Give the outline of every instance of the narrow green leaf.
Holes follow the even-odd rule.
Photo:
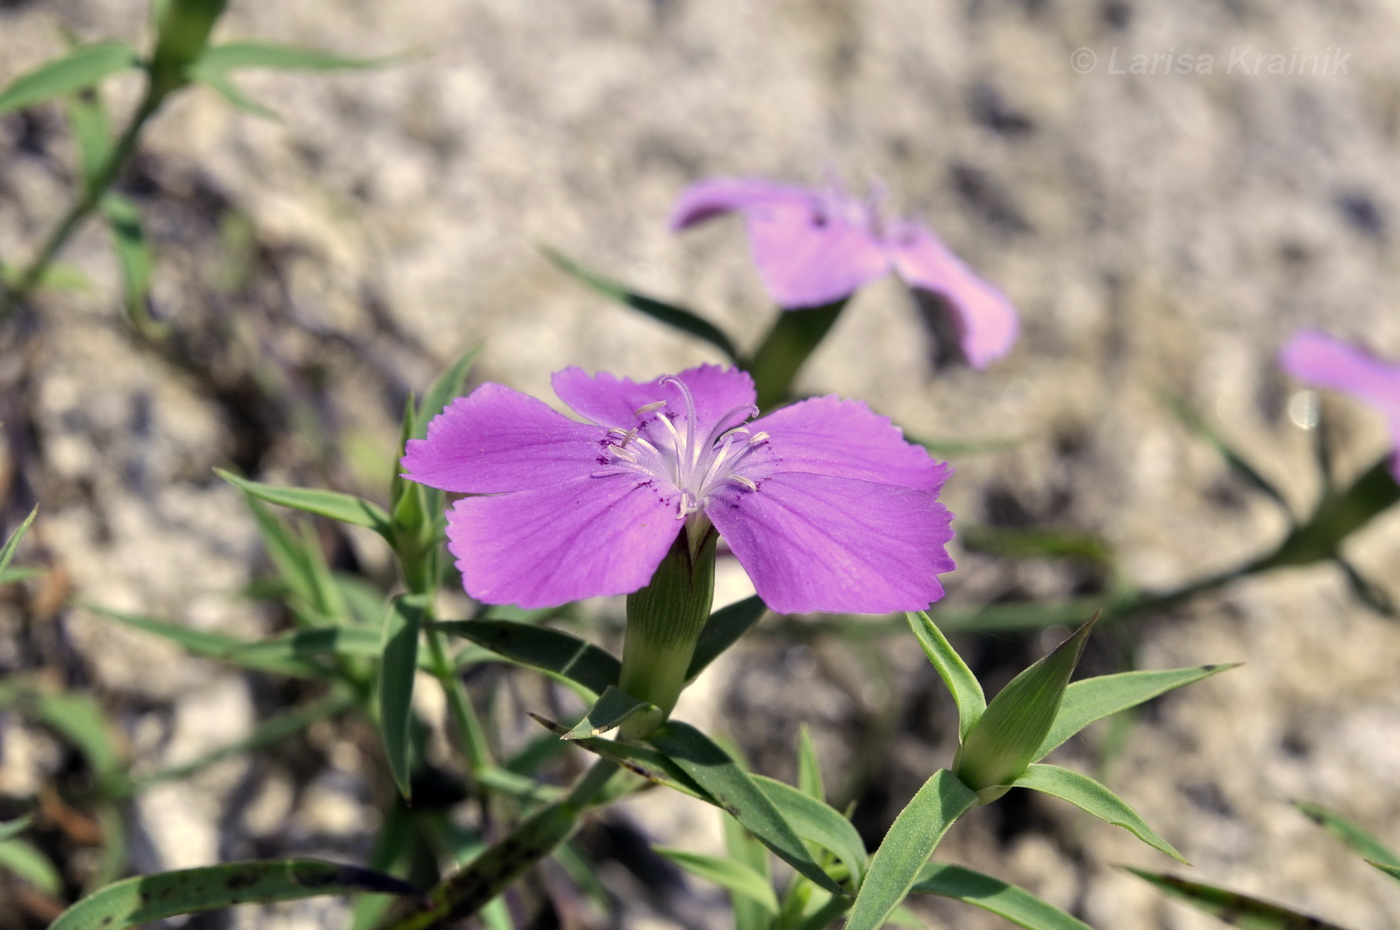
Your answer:
[[[380,724],[387,757],[396,784],[405,800],[410,799],[410,727],[412,716],[412,693],[418,665],[418,653],[420,628],[427,614],[427,597],[418,595],[407,595],[396,598],[391,605],[383,630],[383,658],[380,668],[378,694]]]
[[[0,94],[0,114],[15,110],[55,97],[77,91],[95,84],[111,74],[140,66],[140,60],[135,51],[121,41],[106,41],[76,47],[65,56],[46,63],[11,82]]]
[[[224,480],[255,497],[270,503],[329,518],[343,523],[370,528],[388,539],[391,531],[389,516],[381,507],[352,495],[332,491],[268,485],[248,480],[216,467],[215,472]]]
[[[601,294],[683,332],[703,340],[716,347],[732,361],[739,362],[737,349],[727,335],[713,324],[689,310],[630,290],[622,284],[591,271],[549,246],[540,246],[541,253],[557,268]]]
[[[1326,808],[1307,801],[1293,801],[1294,805],[1306,816],[1343,842],[1347,847],[1374,864],[1383,864],[1400,868],[1400,857],[1374,835]]]
[[[283,581],[294,595],[300,599],[300,606],[316,611],[315,605],[321,600],[315,563],[320,559],[319,550],[313,551],[306,539],[299,539],[253,495],[245,491],[245,498],[258,526],[262,540]],[[330,621],[329,617],[306,616],[303,611],[296,611],[298,617],[315,625],[324,625]]]
[[[641,711],[655,708],[651,704],[637,699],[616,687],[608,686],[597,701],[581,721],[562,737],[566,740],[575,740],[587,737],[596,737],[618,727],[626,720]]]
[[[1011,786],[1043,792],[1070,802],[1088,813],[1110,824],[1124,828],[1148,845],[1186,864],[1186,861],[1174,847],[1152,830],[1140,816],[1107,787],[1089,777],[1058,766],[1043,764],[1032,764]]]
[[[29,842],[20,839],[0,840],[0,871],[9,871],[50,895],[59,896],[63,891],[63,879],[51,861]]]
[[[418,892],[406,883],[370,870],[307,859],[225,864],[135,877],[109,885],[64,911],[48,930],[121,930],[175,915],[194,913],[245,903],[267,903],[334,894],[381,893],[412,895]]]
[[[965,523],[959,527],[959,537],[964,547],[972,551],[1013,559],[1042,558],[1063,559],[1068,558],[1077,559],[1102,567],[1111,567],[1113,560],[1112,550],[1108,542],[1099,535],[1070,529],[1037,527],[1025,528],[1009,528]]]
[[[269,639],[245,644],[226,653],[222,657],[236,664],[245,665],[250,661],[267,660],[290,663],[300,660],[313,660],[320,657],[354,656],[364,658],[379,658],[382,654],[383,638],[380,632],[357,627],[324,627],[291,631]]]
[[[1215,886],[1189,881],[1169,875],[1128,867],[1121,868],[1147,881],[1169,896],[1183,901],[1234,926],[1250,930],[1345,930],[1337,925],[1263,900]]]
[[[1005,791],[1003,787],[1022,773],[1051,729],[1069,680],[1096,619],[1096,615],[1053,651],[1018,675],[997,694],[963,740],[954,761],[954,771],[964,783],[983,794],[983,802],[993,800]]]
[[[112,788],[121,775],[121,763],[110,733],[108,721],[101,707],[90,694],[72,692],[37,693],[31,695],[32,709],[37,719],[69,741],[83,755],[102,789]]]
[[[1400,866],[1387,862],[1381,862],[1367,859],[1368,863],[1384,874],[1400,883]]]
[[[107,164],[113,150],[113,141],[107,116],[97,88],[88,88],[68,96],[66,102],[68,116],[77,146],[80,164],[86,190],[91,193]]]
[[[129,316],[139,325],[146,325],[150,322],[148,300],[154,263],[151,247],[143,229],[139,211],[132,201],[119,194],[108,192],[102,198],[101,205],[113,238],[113,244],[122,276],[124,301]]]
[[[241,69],[312,70],[336,70],[374,68],[402,60],[402,56],[350,57],[315,49],[261,42],[236,42],[206,48],[197,61],[198,67],[224,72]]]
[[[921,788],[897,817],[871,860],[868,873],[860,888],[846,930],[878,930],[909,893],[925,864],[945,833],[957,819],[978,803],[977,795],[948,770],[938,770]]]
[[[859,834],[849,820],[819,798],[814,798],[787,784],[764,776],[755,774],[750,776],[801,838],[832,852],[846,865],[852,877],[854,886],[859,886],[868,858],[864,844]]]
[[[90,292],[94,290],[92,283],[82,269],[71,263],[53,261],[44,269],[35,287],[42,290],[73,293]],[[12,289],[18,286],[25,276],[25,269],[18,266],[0,263],[0,281],[4,286]]]
[[[19,835],[29,828],[32,822],[32,816],[25,816],[8,821],[0,822],[0,841],[5,841],[13,838]]]
[[[970,669],[953,648],[935,622],[923,611],[906,614],[907,620],[927,657],[937,671],[954,699],[959,715],[959,737],[964,740],[986,708],[986,700],[982,687]]]
[[[462,395],[467,378],[480,350],[478,346],[466,352],[437,376],[424,394],[416,413],[413,438],[425,438],[429,422],[440,414],[452,400]]]
[[[562,631],[503,620],[475,620],[471,621],[445,621],[432,625],[443,632],[466,638],[515,662],[553,672],[580,684],[599,695],[618,683],[621,665],[616,658],[600,648]]]
[[[767,879],[749,866],[731,859],[714,857],[677,848],[657,845],[651,849],[697,877],[721,886],[733,894],[757,903],[770,915],[777,915],[779,907],[775,891]]]
[[[9,536],[0,551],[0,573],[6,572],[22,540],[32,525],[38,514],[39,507],[37,503],[22,523]]]
[[[261,644],[225,635],[192,629],[183,625],[132,614],[128,614],[89,604],[82,604],[86,609],[134,628],[139,629],[175,643],[197,655],[222,660],[248,668],[296,677],[313,678],[326,678],[327,669],[315,663],[292,658],[282,653],[258,649]]]
[[[1185,426],[1213,447],[1224,459],[1232,471],[1245,482],[1273,499],[1286,513],[1291,511],[1287,501],[1279,491],[1225,441],[1185,399],[1177,395],[1163,391],[1160,395],[1163,402]]]
[[[711,804],[717,804],[683,769],[665,755],[650,747],[625,740],[613,740],[589,737],[573,740],[572,744],[610,761],[656,784],[671,788]],[[569,732],[567,728],[535,713],[530,713],[531,717],[561,738]]]
[[[44,575],[45,571],[35,568],[11,568],[0,571],[0,586],[16,583]]]
[[[766,614],[768,608],[756,595],[715,611],[706,621],[698,639],[686,675],[686,682],[693,681],[716,658],[731,646]]]
[[[1133,671],[1091,678],[1071,683],[1067,688],[1051,729],[1033,757],[1038,760],[1092,723],[1145,702],[1167,692],[1204,679],[1239,665],[1232,663],[1170,670]]]
[[[799,729],[797,753],[797,780],[799,789],[808,796],[820,801],[825,802],[825,791],[819,761],[808,725],[804,722]]]
[[[937,895],[961,901],[983,909],[1028,930],[1093,930],[1088,925],[1026,891],[980,872],[957,865],[930,863],[921,872],[911,892]]]
[[[255,101],[230,80],[227,71],[212,67],[202,62],[196,62],[187,69],[187,74],[190,79],[215,91],[236,108],[250,114],[279,122],[283,119],[277,112]]]
[[[1349,488],[1332,491],[1323,497],[1312,516],[1303,524],[1295,528],[1274,553],[1250,568],[1256,571],[1275,567],[1299,565],[1335,558],[1342,543],[1347,537],[1367,524],[1376,516],[1400,501],[1400,485],[1391,474],[1388,454],[1358,477]]]
[[[698,730],[680,721],[672,720],[647,739],[650,744],[670,759],[777,855],[799,872],[820,886],[836,894],[845,894],[815,861],[791,826],[764,792],[724,751]]]

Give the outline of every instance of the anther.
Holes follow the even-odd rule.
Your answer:
[[[634,417],[638,419],[665,406],[668,402],[664,400],[660,400],[645,405],[637,409],[634,413]]]
[[[730,474],[726,476],[727,480],[736,482],[742,484],[751,491],[756,491],[757,487],[756,483],[750,479],[744,476],[736,474]]]

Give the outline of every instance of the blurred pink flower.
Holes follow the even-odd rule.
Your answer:
[[[865,283],[894,270],[908,286],[940,295],[950,312],[960,346],[969,363],[979,368],[1009,352],[1018,334],[1018,315],[1007,297],[996,287],[976,274],[923,225],[909,220],[882,219],[872,202],[863,202],[839,190],[822,191],[754,179],[716,178],[696,183],[682,193],[669,221],[674,232],[731,211],[745,216],[754,259],[767,290],[780,307],[791,310],[821,306],[845,298]]]
[[[1387,421],[1396,451],[1391,460],[1391,473],[1400,482],[1400,366],[1383,362],[1364,350],[1315,330],[1304,330],[1293,337],[1280,354],[1280,363],[1285,370],[1303,382],[1319,387],[1337,390],[1359,398],[1379,410]]]

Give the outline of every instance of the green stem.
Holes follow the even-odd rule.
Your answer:
[[[844,299],[819,307],[781,312],[762,343],[743,367],[754,377],[758,407],[765,412],[788,398],[792,384],[804,363],[816,349],[835,323],[848,299]]]
[[[582,815],[605,802],[604,789],[620,769],[610,761],[599,759],[565,797],[537,811],[506,836],[429,891],[426,900],[418,910],[389,924],[384,930],[426,930],[447,926],[477,912],[529,869],[550,855],[577,827]]]
[[[433,672],[443,687],[466,759],[468,770],[474,781],[479,779],[480,773],[494,765],[485,731],[472,705],[466,689],[446,651],[440,634],[435,629],[427,629],[426,635]]]
[[[45,240],[33,260],[16,282],[0,299],[0,319],[4,319],[28,300],[33,291],[43,279],[56,256],[90,214],[98,207],[134,151],[137,140],[146,123],[157,111],[170,91],[156,89],[148,78],[148,89],[130,124],[107,157],[101,168],[85,186],[82,195]]]

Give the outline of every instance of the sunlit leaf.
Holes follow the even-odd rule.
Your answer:
[[[383,509],[372,503],[351,495],[333,491],[269,485],[244,479],[225,470],[216,468],[215,472],[226,481],[251,495],[267,502],[321,516],[344,523],[373,529],[387,539],[390,532],[390,518]]]
[[[797,755],[797,782],[799,790],[810,797],[825,802],[825,791],[819,761],[808,724],[804,723],[799,728]]]
[[[1033,764],[1011,785],[1046,793],[1070,802],[1088,813],[1110,824],[1124,828],[1148,845],[1184,863],[1185,859],[1172,845],[1162,838],[1130,807],[1105,786],[1089,777],[1058,766],[1043,764]]]
[[[63,880],[53,863],[31,843],[21,839],[0,840],[0,872],[9,871],[50,895],[57,896],[63,893]]]
[[[337,70],[375,68],[401,60],[401,56],[354,57],[308,48],[270,43],[247,41],[207,47],[196,62],[201,67],[224,72],[243,69],[305,70]]]
[[[95,186],[108,167],[108,161],[113,151],[113,141],[106,113],[97,88],[88,88],[67,96],[67,111],[79,154],[79,162],[88,192],[93,192]]]
[[[869,869],[856,898],[846,930],[878,930],[909,893],[939,841],[956,820],[978,803],[977,795],[946,769],[931,776],[896,818],[870,862]]]
[[[1167,692],[1237,667],[1238,663],[1169,670],[1132,671],[1090,678],[1071,683],[1066,690],[1049,733],[1036,751],[1035,758],[1039,759],[1094,722],[1147,701]]]
[[[1026,891],[988,875],[957,865],[929,863],[920,873],[911,893],[931,894],[958,900],[985,910],[1028,930],[1093,930],[1088,925]]]
[[[22,108],[55,97],[84,89],[117,72],[140,66],[140,60],[135,51],[124,43],[117,41],[105,41],[100,43],[78,46],[61,58],[50,61],[12,81],[0,94],[0,114]]]
[[[1345,930],[1337,925],[1264,900],[1215,886],[1189,881],[1165,874],[1124,867],[1129,872],[1149,882],[1169,896],[1185,902],[1232,925],[1249,930]]]
[[[769,914],[776,915],[779,907],[777,897],[769,880],[748,866],[732,859],[715,857],[667,846],[652,846],[653,850],[699,878],[719,885],[734,894],[758,903]]]
[[[597,292],[674,328],[703,340],[716,347],[732,361],[738,362],[739,357],[736,347],[723,331],[692,311],[630,290],[624,285],[589,270],[570,258],[547,246],[540,246],[540,252],[559,269]]]
[[[996,695],[967,734],[955,758],[954,771],[965,784],[984,794],[983,801],[992,800],[1004,791],[1000,788],[1020,775],[1033,759],[1052,727],[1070,678],[1095,621],[1096,616],[1049,654],[1018,675]]]
[[[648,742],[678,766],[770,849],[800,873],[827,890],[839,894],[844,893],[815,861],[791,826],[764,792],[734,760],[700,731],[680,721],[672,720],[648,738]]]
[[[830,851],[847,866],[855,885],[859,886],[868,855],[859,834],[849,820],[820,799],[809,796],[798,789],[777,780],[757,774],[750,776],[801,838]]]
[[[963,740],[986,709],[986,700],[982,687],[970,669],[953,648],[937,625],[926,612],[906,613],[907,620],[925,654],[938,673],[954,699],[959,714],[959,737]]]
[[[121,930],[167,917],[248,903],[266,903],[333,894],[382,893],[413,895],[417,890],[403,882],[370,870],[307,859],[234,863],[134,877],[108,886],[70,907],[50,926],[49,930]]]

